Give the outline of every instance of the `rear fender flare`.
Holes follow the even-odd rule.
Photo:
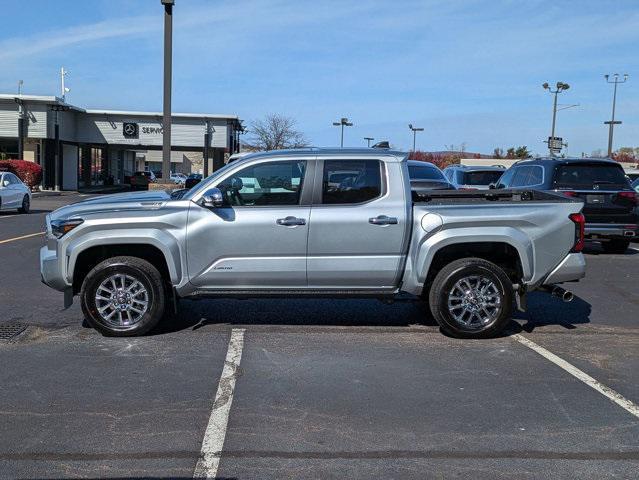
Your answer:
[[[414,264],[418,282],[423,285],[426,279],[432,262],[438,251],[447,246],[451,245],[494,242],[499,243],[505,243],[513,247],[518,253],[522,269],[523,281],[527,282],[534,277],[534,251],[532,243],[529,237],[517,229],[510,227],[498,227],[489,229],[482,227],[482,233],[477,233],[477,228],[464,228],[443,230],[427,238],[419,247]]]

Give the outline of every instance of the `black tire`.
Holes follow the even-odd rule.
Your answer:
[[[23,198],[22,205],[19,209],[18,207],[18,212],[24,214],[28,214],[30,211],[30,200],[29,195],[25,195]]]
[[[512,282],[503,270],[493,263],[479,258],[464,258],[452,262],[440,270],[436,276],[429,291],[429,302],[432,315],[445,333],[458,338],[489,338],[499,335],[511,321],[513,294]],[[491,283],[490,291],[493,302],[485,304],[489,315],[483,324],[478,312],[476,316],[472,313],[464,311],[462,302],[477,302],[472,304],[472,308],[480,308],[483,301],[483,292],[480,299],[473,295],[469,297],[463,296],[464,300],[451,300],[453,308],[449,308],[449,296],[455,291],[457,282],[467,277],[481,279],[484,285]],[[467,312],[469,325],[465,325],[463,320]],[[463,317],[460,322],[452,311],[457,312],[457,317]],[[498,304],[498,308],[492,304]]]
[[[144,335],[156,326],[161,319],[164,313],[166,298],[163,279],[157,268],[145,260],[136,257],[120,256],[107,259],[96,266],[89,272],[83,282],[80,294],[82,310],[89,324],[106,336],[112,336],[123,337]],[[96,294],[101,283],[114,275],[125,275],[140,282],[146,291],[146,299],[148,303],[146,310],[135,323],[131,324],[114,325],[102,317],[98,309]],[[108,308],[107,313],[117,309],[113,307]],[[112,322],[116,322],[116,316]]]
[[[603,249],[606,253],[615,254],[621,254],[625,253],[628,248],[630,244],[629,240],[618,239],[614,239],[601,243]]]

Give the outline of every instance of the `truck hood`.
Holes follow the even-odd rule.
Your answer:
[[[74,217],[81,217],[84,215],[108,212],[125,211],[145,209],[157,209],[163,206],[172,197],[165,191],[161,190],[153,191],[137,192],[105,195],[89,199],[65,206],[56,210],[49,214],[50,220],[64,220]]]

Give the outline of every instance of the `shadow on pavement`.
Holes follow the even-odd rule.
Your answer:
[[[437,326],[426,304],[416,300],[398,300],[391,304],[369,299],[249,299],[245,300],[229,299],[208,299],[204,300],[180,300],[178,314],[168,314],[153,334],[162,334],[191,328],[195,330],[208,325],[272,325],[386,327]]]
[[[386,304],[378,300],[328,299],[252,299],[245,300],[227,299],[212,300],[180,300],[177,316],[170,312],[152,334],[165,334],[188,329],[197,330],[209,325],[253,325],[370,327],[407,328],[411,327],[438,326],[432,316],[426,303],[416,300],[401,300],[391,304]],[[527,312],[514,311],[510,332],[505,335],[523,331],[531,332],[536,328],[548,326],[560,326],[573,330],[577,325],[590,324],[591,304],[576,296],[572,302],[566,303],[543,292],[534,292],[529,295]]]
[[[590,317],[592,308],[590,303],[575,295],[572,302],[566,303],[561,300],[543,292],[534,292],[528,295],[528,307],[526,312],[518,312],[517,310],[513,316],[514,320],[525,323],[518,325],[520,329],[529,333],[539,327],[555,325],[562,326],[568,329],[575,329],[577,325],[581,325],[590,323]]]

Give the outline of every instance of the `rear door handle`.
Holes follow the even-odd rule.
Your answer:
[[[370,223],[374,225],[394,225],[398,224],[398,219],[395,217],[389,217],[385,215],[380,215],[376,217],[369,218],[369,223]]]
[[[286,216],[288,217],[276,219],[276,223],[277,225],[286,226],[295,226],[304,225],[306,224],[306,220],[301,218],[297,218],[293,216]]]

